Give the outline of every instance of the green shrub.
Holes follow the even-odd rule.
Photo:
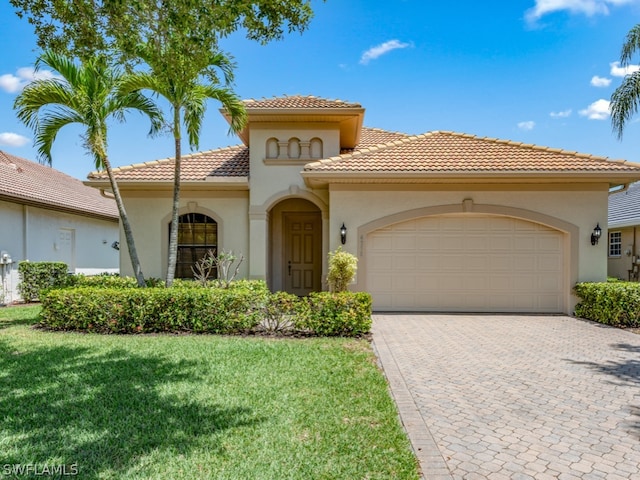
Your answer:
[[[265,299],[248,288],[238,287],[231,289],[195,288],[128,288],[76,287],[74,288],[51,290],[42,298],[41,325],[53,329],[91,331],[101,333],[142,333],[165,332],[222,333],[226,334],[246,332],[256,327],[260,320],[260,309]]]
[[[354,279],[357,269],[357,257],[347,252],[343,251],[341,246],[334,252],[329,252],[329,266],[327,278],[327,282],[331,292],[342,292],[347,291],[349,283]]]
[[[371,295],[364,292],[342,292],[338,293],[324,292],[313,292],[307,297],[302,299],[303,303],[303,309],[296,319],[295,325],[297,329],[306,330],[322,336],[356,336],[370,332],[372,322],[371,317]]]
[[[136,279],[132,277],[120,277],[119,275],[109,274],[105,274],[89,276],[81,274],[77,274],[70,277],[69,286],[74,287],[92,287],[115,288],[136,288],[137,284]]]
[[[302,301],[298,296],[285,292],[276,292],[267,296],[262,307],[261,316],[262,320],[260,326],[263,331],[274,333],[279,333],[295,329],[295,318],[301,311]]]
[[[172,288],[136,288],[134,279],[111,277],[86,277],[77,279],[80,285],[62,289],[50,289],[42,294],[41,326],[57,330],[74,330],[101,333],[178,333],[183,332],[198,333],[237,334],[260,330],[274,333],[301,332],[323,336],[357,336],[369,332],[371,327],[371,296],[366,293],[343,292],[339,293],[319,292],[302,298],[283,292],[270,293],[264,281],[233,281],[228,288],[207,288],[194,281],[177,281]]]
[[[18,267],[18,271],[20,279],[20,283],[18,286],[18,291],[22,299],[26,302],[30,302],[39,299],[41,295],[46,289],[63,287],[68,285],[70,277],[67,264],[63,262],[38,262],[20,261]]]
[[[605,324],[617,326],[635,327],[640,326],[640,283],[620,282],[592,283],[586,282],[577,284],[574,288],[575,294],[581,298],[581,302],[576,305],[575,312],[577,316]]]

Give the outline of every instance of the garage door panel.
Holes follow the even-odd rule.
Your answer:
[[[373,295],[375,310],[393,310],[508,312],[560,312],[564,310],[565,287],[564,270],[565,259],[563,234],[545,226],[513,218],[483,215],[449,215],[437,217],[427,217],[404,222],[373,232],[367,236],[365,247],[366,287]]]

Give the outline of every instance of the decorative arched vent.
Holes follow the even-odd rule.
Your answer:
[[[294,138],[289,139],[288,146],[288,158],[291,159],[296,159],[300,158],[300,141],[298,138],[292,137]]]
[[[273,159],[278,158],[279,154],[278,140],[275,138],[269,138],[266,143],[266,158],[271,159]]]
[[[310,140],[310,157],[314,159],[318,159],[323,158],[323,144],[321,139],[316,137]]]

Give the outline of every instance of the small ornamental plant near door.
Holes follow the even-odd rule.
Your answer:
[[[341,246],[334,252],[329,252],[329,266],[327,280],[330,291],[335,293],[347,291],[349,283],[354,279],[357,269],[357,257],[349,253],[342,250]]]

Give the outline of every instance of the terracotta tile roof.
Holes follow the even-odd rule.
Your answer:
[[[0,198],[50,209],[103,218],[115,219],[119,218],[115,201],[102,196],[98,190],[84,185],[81,181],[49,167],[0,151]]]
[[[229,147],[186,155],[182,156],[181,181],[193,181],[204,180],[208,177],[214,176],[229,177],[247,177],[249,173],[249,149],[243,145]],[[172,181],[174,170],[174,158],[168,158],[113,169],[116,179],[126,181]],[[357,148],[366,148],[383,143],[409,137],[405,134],[366,127],[362,129],[361,140]],[[107,179],[106,171],[89,173],[89,179]]]
[[[608,212],[608,220],[609,228],[636,225],[640,225],[640,183],[634,183],[625,191],[618,193],[611,194],[609,197]]]
[[[375,147],[373,146],[384,144],[398,140],[409,138],[409,134],[397,132],[392,132],[380,129],[368,127],[363,127],[361,130],[361,136],[358,145],[353,149],[342,149],[340,154],[349,153],[366,148]]]
[[[246,146],[240,145],[186,155],[182,155],[181,176],[181,181],[204,181],[208,177],[247,177],[249,173],[249,150]],[[159,160],[115,168],[113,170],[116,179],[126,181],[173,181],[175,158],[167,159]],[[106,172],[101,171],[89,173],[89,179],[107,179]]]
[[[360,104],[356,103],[328,99],[312,96],[293,95],[287,96],[258,99],[248,99],[243,101],[246,108],[253,109],[306,109],[339,108],[362,108]]]
[[[353,152],[308,164],[305,171],[359,172],[442,172],[446,173],[483,172],[610,172],[618,171],[640,172],[640,166],[621,161],[612,161],[606,158],[509,141],[487,138],[451,132],[434,131],[424,134],[406,137],[380,145],[358,149]]]

